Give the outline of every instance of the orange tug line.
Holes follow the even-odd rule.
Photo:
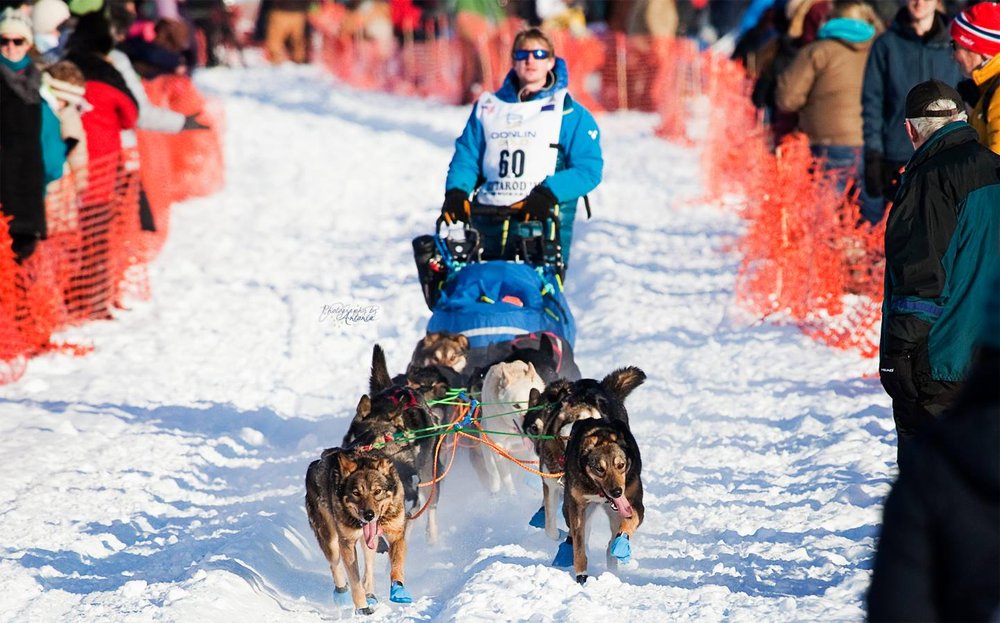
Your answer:
[[[441,447],[445,439],[445,435],[441,435],[436,445],[433,462],[434,468],[434,476],[431,481],[424,483],[418,483],[417,487],[433,487],[422,507],[416,512],[407,516],[407,520],[414,520],[418,518],[425,512],[434,496],[437,484],[449,473],[452,466],[460,444],[457,438],[453,439],[451,443],[451,456],[444,472],[438,475],[438,461]],[[485,445],[499,455],[513,462],[525,470],[544,478],[557,479],[562,477],[565,472],[551,473],[545,473],[530,467],[529,463],[535,463],[520,460],[512,456],[504,449],[495,444],[481,428],[477,420],[475,426],[481,430],[481,436],[472,435],[459,429],[451,429],[458,435],[475,441]],[[468,412],[469,404],[463,404],[458,410],[458,416],[450,423],[453,426],[463,420]],[[463,445],[461,447],[473,447]]]

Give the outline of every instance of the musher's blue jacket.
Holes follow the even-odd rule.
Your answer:
[[[599,130],[593,115],[567,93],[565,100],[559,138],[560,147],[555,171],[541,183],[549,189],[559,202],[561,219],[561,239],[564,260],[568,263],[573,223],[579,198],[593,190],[601,182],[603,167]],[[455,148],[446,180],[446,190],[459,189],[470,193],[484,183],[481,174],[485,144],[483,128],[476,114],[476,104],[461,135],[456,139]],[[568,71],[562,58],[556,58],[553,83],[531,98],[545,97],[557,90],[566,88],[568,81]],[[517,102],[519,86],[515,72],[510,70],[496,96],[504,102]]]

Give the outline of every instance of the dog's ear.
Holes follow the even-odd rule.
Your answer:
[[[377,471],[388,477],[392,476],[395,470],[394,466],[391,460],[383,457],[379,457],[373,461],[372,466]]]
[[[459,345],[463,351],[467,351],[469,348],[469,341],[467,337],[463,334],[457,334],[457,341]]]
[[[380,345],[376,344],[373,349],[370,383],[370,393],[374,395],[391,386],[392,382],[387,369],[385,354]]]
[[[366,418],[371,412],[371,401],[368,395],[364,394],[359,401],[356,410],[356,419],[360,420]]]
[[[607,375],[601,382],[601,386],[607,391],[618,398],[622,402],[636,388],[643,383],[646,378],[645,373],[639,368],[632,366],[622,368],[618,369]]]
[[[339,452],[337,456],[339,470],[343,480],[357,469],[357,463],[345,452]]]
[[[540,377],[535,367],[531,362],[527,362],[527,365],[525,371],[525,376],[530,378],[535,377]]]
[[[531,388],[529,394],[529,399],[528,403],[529,407],[535,407],[539,405],[541,401],[541,393],[535,388]]]

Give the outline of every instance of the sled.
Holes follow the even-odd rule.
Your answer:
[[[483,236],[478,228],[466,223],[462,228],[448,227],[441,217],[436,221],[436,234],[420,236],[413,240],[414,255],[425,300],[432,314],[427,326],[427,333],[443,332],[464,334],[469,340],[467,374],[502,360],[516,348],[538,348],[543,335],[548,335],[559,357],[560,374],[573,380],[580,377],[572,358],[572,349],[575,342],[575,322],[563,292],[562,280],[565,270],[559,240],[559,225],[557,217],[545,223],[534,221],[514,221],[520,212],[507,207],[473,206],[475,225],[489,229],[491,235]]]

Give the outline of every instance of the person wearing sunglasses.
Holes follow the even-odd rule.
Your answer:
[[[524,216],[512,220],[548,222],[554,215],[559,218],[561,251],[564,264],[568,267],[574,219],[579,199],[594,189],[601,181],[603,166],[599,129],[591,113],[567,93],[568,75],[564,61],[556,56],[553,44],[541,30],[533,28],[517,33],[511,51],[512,67],[498,91],[482,94],[474,105],[462,134],[457,138],[446,181],[442,215],[448,223],[468,221],[480,231],[484,259],[510,258],[517,243],[517,230],[507,237],[504,223],[477,214],[477,206],[511,206]]]
[[[27,54],[33,43],[31,21],[17,9],[7,9],[0,16],[0,119],[0,202],[3,214],[11,218],[9,229],[13,241],[12,246],[18,261],[23,261],[32,254],[39,239],[45,236],[44,190],[46,185],[42,141],[42,120],[41,75]]]

